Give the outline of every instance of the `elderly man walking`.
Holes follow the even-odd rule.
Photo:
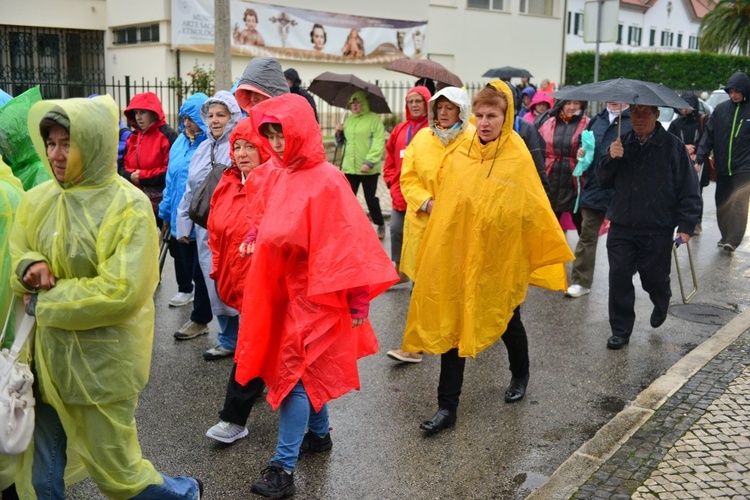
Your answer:
[[[607,215],[611,222],[607,244],[610,267],[609,318],[612,334],[606,343],[609,349],[619,349],[628,344],[635,320],[635,292],[632,279],[635,272],[639,273],[643,288],[649,295],[654,307],[650,320],[651,327],[657,328],[666,320],[671,296],[670,277],[672,247],[675,227],[679,238],[685,243],[689,240],[699,219],[701,204],[697,176],[682,142],[657,124],[659,113],[657,106],[641,106],[630,107],[632,130],[615,140],[596,168],[601,189],[614,188],[614,194]]]
[[[750,122],[750,106],[747,101],[750,96],[750,79],[745,73],[737,72],[730,77],[724,90],[729,94],[730,99],[719,104],[706,122],[705,131],[696,155],[696,166],[704,165],[709,155],[713,150],[716,173],[716,184],[715,199],[717,210],[717,220],[721,235],[718,246],[729,252],[733,252],[741,243],[744,237],[748,216],[748,204],[750,200]]]

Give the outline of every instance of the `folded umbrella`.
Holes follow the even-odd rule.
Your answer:
[[[524,69],[507,66],[499,68],[491,69],[484,73],[482,76],[483,77],[502,79],[510,79],[515,77],[522,78],[531,78],[533,75],[528,71]]]
[[[414,59],[404,58],[392,62],[384,66],[385,69],[402,73],[422,78],[430,79],[450,86],[461,87],[463,86],[461,79],[442,65],[432,60]]]
[[[352,74],[340,74],[329,72],[324,72],[316,77],[309,86],[307,90],[312,93],[315,94],[331,105],[344,108],[348,108],[348,101],[352,94],[359,90],[364,90],[367,94],[370,110],[376,113],[392,113],[380,88],[376,85],[365,81]]]

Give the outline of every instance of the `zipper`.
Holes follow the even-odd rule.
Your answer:
[[[728,172],[731,177],[732,173],[732,169],[731,166],[732,158],[733,142],[734,138],[738,135],[742,124],[742,121],[737,129],[736,135],[734,129],[736,122],[736,120],[740,107],[741,106],[737,105],[735,111],[734,118],[733,116],[732,130],[730,136],[729,150],[728,161]]]

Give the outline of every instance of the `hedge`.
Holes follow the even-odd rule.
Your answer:
[[[708,90],[718,88],[725,83],[727,78],[737,71],[750,73],[750,57],[696,52],[686,52],[665,54],[650,52],[646,53],[620,52],[600,54],[599,69],[599,81],[623,77],[660,83],[674,89],[693,89]],[[577,52],[567,54],[565,85],[576,85],[593,82],[595,52]]]

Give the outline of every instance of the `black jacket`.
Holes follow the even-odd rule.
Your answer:
[[[730,176],[736,173],[750,173],[750,79],[743,73],[737,72],[728,79],[726,89],[733,89],[743,93],[744,100],[737,104],[730,100],[718,104],[705,123],[705,132],[697,151],[696,163],[703,164],[712,150],[714,154],[714,160],[717,176]]]
[[[682,93],[680,97],[688,103],[689,103],[693,111],[686,115],[675,118],[668,127],[668,131],[682,140],[685,145],[694,145],[696,148],[696,153],[704,132],[706,116],[700,113],[699,101],[697,96],[693,92]],[[709,168],[704,168],[700,180],[701,186],[706,186],[710,183],[709,172]]]
[[[545,153],[546,145],[545,141],[533,124],[516,116],[515,119],[515,129],[524,141],[531,155],[544,188],[548,198],[550,194],[550,187],[545,168]]]
[[[621,136],[631,131],[630,109],[623,110],[621,115],[610,124],[608,110],[605,108],[592,119],[587,127],[593,134],[595,139],[595,148],[592,166],[588,169],[580,199],[580,207],[602,211],[606,211],[610,205],[613,189],[600,189],[596,166],[601,160],[604,155],[608,155],[608,149],[610,145],[618,136],[618,122],[621,122],[619,128]]]
[[[623,226],[639,233],[671,233],[676,226],[680,232],[692,235],[700,216],[701,201],[697,176],[683,143],[657,123],[653,134],[642,147],[635,133],[631,131],[622,137],[624,156],[613,160],[607,153],[596,167],[600,188],[614,188],[614,193],[607,215],[612,224]]]

